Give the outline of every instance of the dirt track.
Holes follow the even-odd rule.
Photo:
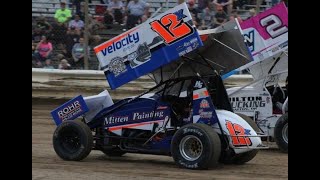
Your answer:
[[[127,154],[119,158],[111,158],[106,156],[101,152],[93,150],[87,158],[80,162],[71,162],[61,160],[55,153],[52,147],[52,136],[55,126],[50,116],[50,111],[58,105],[50,102],[45,103],[33,101],[32,108],[32,179],[37,180],[69,179],[80,180],[91,180],[110,179],[114,180],[121,179],[167,179],[181,179],[185,180],[190,179],[208,179],[212,180],[229,179],[288,179],[288,155],[280,152],[273,144],[271,149],[260,151],[254,159],[245,165],[220,165],[217,169],[197,171],[178,168],[171,157],[135,154]]]

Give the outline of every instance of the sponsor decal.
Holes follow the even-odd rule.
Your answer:
[[[79,101],[76,101],[66,107],[59,111],[58,110],[58,114],[59,118],[63,121],[66,120],[82,111],[81,109],[81,105]]]
[[[115,124],[120,123],[128,122],[129,121],[129,117],[127,116],[121,116],[117,117],[111,116],[112,117],[105,118],[105,125]]]
[[[106,118],[105,119],[105,125],[113,125],[130,122],[137,121],[150,120],[154,118],[160,119],[164,119],[165,118],[165,114],[164,111],[154,111],[150,112],[134,112],[133,114],[124,116],[114,115],[116,116],[110,116]],[[167,108],[166,106],[165,108]]]
[[[126,72],[127,70],[125,65],[123,61],[124,61],[124,59],[120,57],[117,57],[113,58],[110,62],[109,67],[110,73],[111,71],[114,75],[116,77]]]
[[[164,112],[162,111],[154,111],[150,112],[137,112],[133,114],[133,120],[142,120],[152,118],[163,118],[164,116]]]
[[[65,103],[51,112],[51,114],[56,124],[57,125],[61,124],[64,121],[68,120],[72,120],[87,112],[89,110],[86,104],[81,95]]]
[[[231,97],[229,98],[232,106],[235,111],[253,111],[257,109],[258,108],[265,107],[267,103],[270,103],[266,99],[261,96],[256,96],[258,97]]]
[[[140,38],[139,37],[139,33],[137,32],[133,34],[128,33],[124,38],[123,38],[118,41],[116,41],[112,43],[104,49],[101,51],[104,56],[107,56],[108,54],[112,54],[112,53],[117,51],[127,46],[130,46],[131,44],[135,44],[139,42]]]
[[[200,109],[199,112],[200,118],[207,119],[208,119],[212,118],[213,114],[213,112],[211,111],[205,111],[202,109]]]
[[[203,86],[203,82],[199,81],[196,81],[195,85],[193,86],[196,88],[201,89]]]
[[[193,28],[188,23],[184,22],[183,18],[188,17],[183,13],[183,9],[181,9],[176,12],[167,14],[159,19],[154,21],[150,23],[151,29],[157,33],[164,41],[165,43],[169,45],[192,34],[193,34]]]
[[[150,60],[151,56],[151,53],[149,48],[146,42],[144,43],[139,45],[136,51],[128,56],[128,61],[129,59],[131,68],[135,68],[140,65],[145,63]]]
[[[252,144],[252,142],[250,138],[245,136],[246,135],[251,135],[249,129],[246,129],[244,128],[240,125],[227,120],[226,122],[226,126],[231,136],[232,142],[232,143],[235,147],[246,146],[251,146]]]
[[[209,108],[210,107],[209,102],[205,99],[203,99],[200,104],[200,108],[204,108],[202,109]]]
[[[254,52],[255,50],[254,41],[255,43],[254,34],[254,30],[252,30],[247,33],[249,34],[244,34],[244,36],[245,42],[248,47],[250,51],[250,52]]]

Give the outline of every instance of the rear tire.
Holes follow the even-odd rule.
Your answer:
[[[275,126],[274,135],[274,136],[276,143],[282,152],[288,153],[288,113],[287,113],[283,115],[278,119],[278,120]]]
[[[178,130],[175,134],[172,139],[171,146],[171,153],[173,158],[177,165],[184,168],[193,169],[207,169],[215,166],[218,164],[218,160],[220,156],[221,150],[221,144],[220,139],[218,135],[213,128],[205,124],[189,124],[184,126]]]
[[[65,160],[72,161],[79,161],[87,157],[91,151],[93,146],[93,138],[92,133],[90,129],[87,125],[80,121],[65,121],[59,125],[56,129],[53,136],[53,146],[56,153],[59,157]]]

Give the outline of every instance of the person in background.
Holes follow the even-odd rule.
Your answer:
[[[107,29],[112,29],[112,28],[111,24],[112,25],[114,21],[114,17],[110,11],[110,10],[107,9],[105,12],[104,17],[104,23]]]
[[[59,67],[58,65],[58,69],[66,70],[70,70],[71,68],[71,66],[66,59],[62,59],[60,62]]]
[[[67,23],[69,21],[72,16],[71,14],[71,10],[70,10],[66,8],[66,4],[65,2],[61,2],[60,4],[61,8],[56,10],[54,17],[58,23]]]
[[[73,49],[72,47],[72,51],[73,63],[72,64],[75,68],[80,69],[84,69],[84,61],[85,51],[84,46],[85,46],[84,42],[84,38],[81,37],[79,40],[79,43],[74,44]],[[88,48],[88,51],[87,51],[89,55],[90,50],[89,52],[89,46]]]
[[[42,63],[43,62],[47,59],[50,58],[52,50],[53,50],[53,46],[52,46],[51,42],[48,41],[46,36],[42,36],[42,38],[40,42],[38,44],[36,48],[36,51],[35,56],[38,62]]]
[[[54,67],[51,63],[51,59],[46,59],[45,61],[45,65],[42,67],[45,69],[56,69]]]
[[[211,0],[198,0],[198,10],[201,11],[202,11],[209,6],[209,3],[211,3]]]
[[[69,22],[68,26],[68,30],[69,30],[73,27],[78,31],[80,31],[84,29],[84,23],[80,18],[80,16],[76,14],[75,16],[74,14],[74,19]]]
[[[38,20],[36,24],[37,28],[39,28],[40,29],[42,34],[47,34],[45,35],[49,34],[52,29],[52,27],[50,23],[48,22],[47,21],[45,17],[43,16],[39,16]]]
[[[239,15],[238,16],[237,10],[233,10],[231,13],[230,17],[229,15],[229,20],[231,21],[235,21],[233,20],[237,19],[239,23],[242,23],[243,21]]]
[[[66,57],[71,58],[72,56],[72,49],[75,43],[78,43],[80,38],[80,32],[78,31],[73,27],[71,29],[67,31],[67,34],[65,40]]]
[[[135,27],[136,24],[140,24],[142,19],[142,16],[146,14],[148,9],[147,5],[148,4],[141,0],[133,0],[129,2],[127,6],[127,15],[128,13],[127,22],[127,29],[131,29],[131,28]]]
[[[108,11],[112,14],[115,21],[116,22],[119,24],[122,24],[123,22],[123,18],[124,6],[121,0],[111,0],[113,1],[109,2],[108,7]]]
[[[188,0],[188,8],[191,14],[194,14],[195,18],[195,20],[197,23],[199,27],[201,25],[201,21],[200,17],[201,15],[201,11],[198,11],[200,10],[196,7],[195,2],[195,0]]]
[[[231,13],[233,4],[233,0],[213,0],[213,2],[216,6],[216,11],[218,7],[218,6],[222,6],[223,7],[223,11],[227,14],[225,15],[229,15]]]
[[[214,21],[214,25],[213,28],[215,28],[227,22],[227,16],[225,12],[224,11],[222,6],[217,6],[217,11],[215,15]]]
[[[211,3],[209,3],[208,7],[205,8],[202,13],[201,18],[202,22],[201,24],[201,28],[202,30],[210,28],[214,25],[213,22],[214,22],[213,19],[215,18],[214,5]]]
[[[252,17],[256,16],[256,10],[253,8],[249,10],[249,17],[246,19],[250,19]]]

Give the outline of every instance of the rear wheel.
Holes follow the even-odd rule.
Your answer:
[[[275,140],[277,144],[281,151],[287,153],[288,151],[288,113],[282,115],[278,120],[275,126],[274,134],[275,138]]]
[[[218,164],[218,160],[220,156],[221,148],[221,143],[218,135],[213,129],[213,128],[205,124],[189,124],[184,126],[177,131],[174,136],[172,140],[171,147],[171,153],[174,160],[179,166],[190,169],[205,169],[216,166]]]
[[[250,161],[251,160],[256,156],[259,150],[257,149],[253,149],[253,150],[243,153],[239,154],[235,154],[234,152],[226,154],[220,158],[220,162],[226,164],[243,164]],[[238,114],[237,112],[237,116],[238,115],[242,118],[257,132],[261,131],[260,130],[255,122],[249,117],[243,114]]]
[[[55,151],[59,157],[65,160],[69,160],[78,161],[83,159],[88,156],[92,149],[93,145],[93,138],[92,133],[90,129],[87,125],[80,121],[65,121],[59,125],[56,129],[53,136],[53,146]]]

